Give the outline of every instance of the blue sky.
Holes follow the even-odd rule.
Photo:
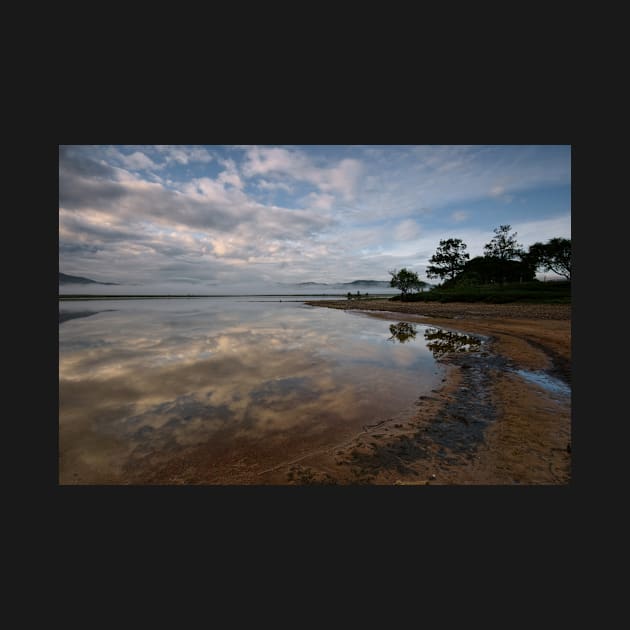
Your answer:
[[[388,270],[408,267],[426,281],[425,269],[441,238],[462,238],[471,256],[481,255],[496,226],[510,223],[523,247],[557,236],[571,238],[571,179],[570,146],[483,145],[463,146],[360,145],[300,146],[176,146],[172,145],[60,146],[59,179],[59,271],[106,281],[186,292],[216,291],[220,287],[262,288],[280,283],[305,282],[345,282],[361,279],[389,280]]]

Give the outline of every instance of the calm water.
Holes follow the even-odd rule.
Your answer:
[[[428,344],[436,344],[430,329],[418,324],[400,326],[388,321],[331,309],[306,306],[300,302],[212,299],[60,301],[59,348],[59,429],[60,483],[141,483],[145,473],[159,471],[176,459],[196,463],[189,473],[190,482],[231,483],[316,448],[330,447],[356,434],[366,424],[411,413],[418,396],[436,386],[444,374]]]

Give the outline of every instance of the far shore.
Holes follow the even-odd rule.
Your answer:
[[[303,301],[307,298],[318,297],[325,297],[330,298],[337,297],[338,294],[325,293],[321,294],[312,293],[306,294],[302,294],[281,293],[279,294],[205,294],[193,295],[149,294],[145,295],[137,294],[62,294],[58,294],[58,301],[64,301],[79,300],[83,301],[88,300],[114,300],[137,299],[187,299],[210,298],[224,298],[247,297],[251,298],[258,297],[271,298],[275,297],[280,298],[295,298],[291,301]],[[387,295],[382,296],[375,296],[387,299]],[[360,300],[366,300],[362,296]]]

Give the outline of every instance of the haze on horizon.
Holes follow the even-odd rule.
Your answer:
[[[102,293],[275,293],[299,282],[343,283],[360,279],[389,280],[388,270],[408,267],[426,282],[426,265],[443,238],[462,238],[471,257],[481,255],[496,226],[510,224],[524,247],[554,237],[571,238],[571,148],[567,145],[385,146],[166,146],[162,145],[88,146],[61,145],[59,149],[59,271],[120,286],[80,285],[71,292]]]

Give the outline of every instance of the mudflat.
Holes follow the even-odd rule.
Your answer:
[[[369,484],[380,485],[567,485],[571,478],[571,305],[404,303],[376,300],[339,300],[306,302],[312,306],[351,310],[363,317],[376,317],[395,322],[415,322],[434,327],[439,335],[451,332],[477,336],[484,342],[473,352],[445,352],[438,357],[446,372],[433,389],[420,396],[407,414],[381,418],[378,422],[369,421],[355,434],[315,444],[299,432],[278,444],[269,439],[252,445],[228,440],[225,453],[215,451],[210,443],[186,451],[185,456],[174,458],[152,470],[128,470],[128,484],[294,485],[318,484],[343,485]]]
[[[417,412],[404,423],[385,420],[374,426],[365,426],[363,431],[348,443],[289,465],[281,466],[261,476],[259,483],[306,483],[436,485],[568,484],[571,476],[571,305],[388,302],[388,300],[312,301],[312,306],[364,311],[375,317],[434,325],[443,329],[480,335],[485,338],[484,351],[470,354],[446,353],[440,359],[448,369],[441,386],[417,401]]]

